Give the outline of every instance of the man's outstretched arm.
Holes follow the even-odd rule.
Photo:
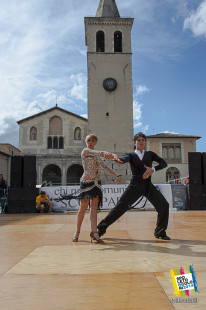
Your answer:
[[[120,164],[122,164],[126,163],[130,161],[130,154],[126,154],[126,155],[120,158],[118,158],[118,154],[117,156],[116,154],[114,160]]]

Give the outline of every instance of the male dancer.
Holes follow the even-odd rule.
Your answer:
[[[166,235],[166,231],[168,223],[169,213],[169,204],[165,198],[156,187],[152,184],[151,180],[151,176],[154,172],[162,169],[167,167],[167,163],[155,153],[151,151],[145,151],[146,141],[146,137],[143,133],[139,132],[134,137],[134,143],[136,148],[134,152],[128,154],[120,159],[116,158],[119,163],[128,163],[129,161],[132,173],[132,178],[129,185],[121,197],[117,204],[102,221],[98,224],[98,231],[99,237],[106,233],[106,229],[126,212],[141,196],[145,196],[153,205],[158,213],[156,227],[153,235],[157,238],[160,238],[164,240],[170,240],[170,238]],[[157,162],[158,164],[155,168],[151,166],[153,161]]]

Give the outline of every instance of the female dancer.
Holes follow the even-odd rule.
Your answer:
[[[98,171],[99,166],[100,166],[112,175],[116,177],[115,183],[119,183],[121,180],[121,176],[104,164],[104,162],[99,158],[102,157],[112,160],[115,158],[115,154],[107,152],[101,151],[95,151],[94,148],[97,143],[98,138],[95,134],[91,134],[87,136],[85,141],[87,146],[82,152],[81,155],[84,172],[80,180],[80,193],[77,198],[81,198],[81,203],[80,208],[77,215],[77,228],[75,233],[72,239],[73,242],[78,242],[81,227],[84,217],[90,201],[91,200],[90,212],[91,230],[90,236],[91,240],[95,240],[99,243],[103,243],[99,236],[97,232],[97,210],[99,205],[102,205],[102,197],[101,182]]]

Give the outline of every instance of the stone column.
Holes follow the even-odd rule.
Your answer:
[[[61,181],[62,185],[62,186],[66,186],[67,184],[67,179],[66,168],[66,164],[65,160],[63,160],[62,165],[62,183]]]
[[[37,181],[38,185],[41,185],[42,183],[42,174],[41,163],[38,163],[37,166]]]

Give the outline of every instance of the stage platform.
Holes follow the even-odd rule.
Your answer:
[[[206,309],[206,211],[171,211],[169,225],[167,233],[173,240],[165,241],[154,238],[153,233],[156,220],[156,211],[130,211],[111,226],[104,238],[105,244],[91,243],[89,238],[90,228],[89,214],[87,213],[83,225],[79,243],[72,243],[72,236],[75,230],[76,222],[76,213],[58,214],[0,214],[0,309],[11,310],[55,310],[131,310],[142,309],[146,310],[193,309]],[[170,269],[185,268],[189,265],[193,265],[197,281],[199,293],[190,291],[189,299],[198,298],[198,303],[171,303],[174,292],[170,276]],[[108,212],[103,211],[98,214],[98,223]]]

